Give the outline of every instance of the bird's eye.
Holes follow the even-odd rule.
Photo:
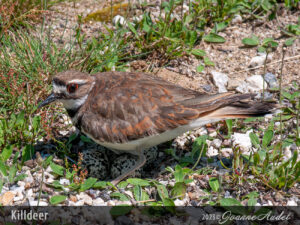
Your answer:
[[[68,84],[67,87],[67,91],[71,94],[75,92],[78,88],[78,84],[74,83],[70,83],[72,84]]]

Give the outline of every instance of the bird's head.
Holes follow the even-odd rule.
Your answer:
[[[95,83],[95,78],[85,73],[69,70],[71,71],[67,71],[59,73],[53,78],[53,90],[51,94],[41,103],[40,102],[39,108],[47,105],[54,101],[58,101],[62,102],[65,108],[71,110],[79,108],[86,100],[90,91],[91,91]]]

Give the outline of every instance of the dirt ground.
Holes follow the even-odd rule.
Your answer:
[[[171,65],[164,68],[155,68],[150,72],[167,80],[185,87],[200,91],[203,91],[203,85],[211,85],[212,89],[208,92],[215,92],[216,90],[211,79],[211,71],[213,70],[227,74],[229,78],[228,89],[233,89],[241,82],[251,75],[263,75],[263,66],[251,68],[249,67],[251,59],[257,55],[257,48],[244,48],[241,41],[244,37],[250,37],[253,33],[261,39],[271,37],[280,43],[276,51],[270,54],[267,66],[267,72],[274,73],[278,79],[280,72],[282,53],[281,45],[287,39],[282,37],[280,30],[289,24],[297,23],[300,12],[292,12],[284,10],[279,10],[279,16],[275,19],[271,21],[256,20],[250,21],[245,18],[235,20],[223,31],[218,33],[226,39],[225,44],[210,44],[203,41],[196,48],[205,50],[210,59],[215,63],[215,67],[206,67],[204,71],[200,73],[196,72],[196,67],[202,62],[192,56],[188,58],[175,60]],[[52,37],[61,44],[65,44],[75,35],[74,29],[78,24],[78,16],[84,17],[90,13],[110,6],[110,1],[81,0],[75,2],[64,2],[56,5],[46,14],[45,27],[52,27]],[[300,41],[298,39],[292,48],[288,48],[285,55],[285,61],[283,71],[283,86],[290,85],[293,81],[300,82],[299,64],[300,60]],[[102,22],[88,22],[81,25],[82,32],[88,36],[96,36],[104,27]],[[132,67],[137,67],[138,70],[146,71],[149,66],[149,62],[141,61],[132,62]],[[153,3],[149,10],[155,16],[159,11],[159,7],[160,1],[152,1]],[[138,15],[143,12],[138,6],[134,13]],[[206,32],[210,33],[210,27]],[[113,26],[109,23],[108,26]]]

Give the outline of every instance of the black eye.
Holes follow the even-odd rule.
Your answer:
[[[78,84],[72,83],[70,84],[68,84],[67,87],[67,91],[71,94],[75,92],[78,88]]]

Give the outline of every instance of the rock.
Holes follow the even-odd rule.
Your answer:
[[[8,191],[6,192],[0,196],[0,205],[6,206],[11,205],[16,194],[15,193],[11,191]]]
[[[263,65],[265,61],[266,57],[266,54],[264,53],[263,53],[259,54],[260,55],[254,57],[250,60],[249,67],[251,68]],[[267,60],[268,61],[270,61],[272,59],[272,55],[270,54],[269,53]]]
[[[238,24],[242,23],[242,17],[238,14],[236,15],[235,15],[231,22],[233,24]]]
[[[30,189],[26,191],[26,196],[28,197],[32,197],[33,195],[33,191],[34,190]]]
[[[211,144],[213,144],[211,145],[218,149],[219,148],[221,147],[222,141],[219,139],[214,139]]]
[[[29,201],[29,205],[32,206],[48,206],[48,203],[43,201],[40,201],[38,204],[38,201]]]
[[[115,202],[111,200],[110,199],[107,203],[107,206],[115,206]]]
[[[207,151],[206,155],[209,157],[212,157],[218,155],[218,152],[214,147],[210,146]]]
[[[222,148],[220,151],[222,155],[222,156],[227,158],[231,156],[233,153],[233,152],[232,148]]]
[[[228,90],[234,90],[240,85],[244,82],[243,81],[235,79],[229,79],[227,87]]]
[[[62,178],[61,178],[59,182],[61,185],[66,185],[64,186],[70,185],[70,181],[68,179]]]
[[[18,186],[23,187],[25,187],[25,182],[21,181],[19,181],[17,182]]]
[[[28,176],[23,180],[25,183],[33,183],[34,180],[31,174],[30,170],[28,170],[24,173]]]
[[[76,202],[75,205],[76,206],[83,206],[84,204],[84,200],[80,200]],[[71,203],[71,202],[72,201],[68,202]]]
[[[265,90],[267,87],[267,83],[263,81],[263,77],[260,75],[254,75],[252,76],[247,78],[240,86],[236,88],[237,91],[241,93],[250,93],[248,92],[255,93],[259,92],[264,89],[263,88],[264,82],[265,84]]]
[[[185,202],[183,200],[177,199],[174,201],[175,206],[185,206]]]
[[[210,85],[203,85],[202,88],[204,91],[209,92],[212,90],[212,86]]]
[[[117,26],[119,24],[123,26],[127,24],[127,23],[124,17],[120,16],[121,15],[117,15],[113,18],[112,22],[114,26]]]
[[[73,195],[70,195],[69,200],[73,202],[77,202],[77,197]]]
[[[106,206],[107,205],[102,198],[97,198],[93,200],[92,205],[95,206]]]
[[[215,71],[213,71],[211,72],[214,84],[218,87],[218,92],[221,93],[227,92],[226,86],[228,83],[228,76],[226,74]]]
[[[271,73],[266,73],[264,76],[265,81],[267,82],[270,88],[274,88],[279,86],[277,80],[277,79],[275,75]]]
[[[208,136],[213,137],[217,137],[217,133],[218,132],[214,131],[208,134],[210,135]]]
[[[273,94],[269,92],[264,92],[264,98],[265,100],[269,100],[273,98]]]
[[[246,134],[240,133],[234,133],[232,137],[233,141],[233,145],[238,145],[243,153],[246,154],[250,154],[251,147],[252,147],[251,139],[250,139],[249,135],[252,131],[253,130],[249,130]]]

